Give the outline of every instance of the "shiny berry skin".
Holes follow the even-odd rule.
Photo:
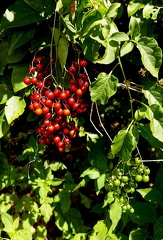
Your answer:
[[[58,88],[57,87],[54,91],[54,93],[55,97],[59,97],[61,92],[62,91]]]
[[[76,95],[79,97],[83,95],[83,93],[81,89],[77,89],[76,91]]]
[[[39,116],[42,115],[42,109],[41,108],[37,108],[35,111],[35,114]]]
[[[53,107],[56,112],[61,109],[61,104],[59,102],[55,102],[54,104],[53,102]]]
[[[43,72],[38,72],[37,75],[38,78],[40,79],[44,78],[44,76]]]
[[[39,141],[40,144],[45,144],[45,139],[43,138],[42,137]]]
[[[32,66],[29,66],[28,71],[30,73],[34,73],[36,70],[36,68]]]
[[[45,64],[41,63],[40,63],[36,65],[37,69],[39,70],[43,70],[45,68]]]
[[[59,136],[55,136],[57,137],[54,137],[53,141],[55,142],[53,143],[57,143],[56,144],[60,142],[61,140]]]
[[[63,115],[63,109],[61,107],[57,112],[57,113],[59,116]]]
[[[87,66],[87,61],[85,60],[80,60],[79,63],[80,67],[84,67],[83,68]]]
[[[54,130],[57,131],[60,129],[60,125],[57,123],[56,123],[52,126],[54,126]]]
[[[45,106],[51,108],[52,108],[53,104],[52,100],[48,99],[47,99],[45,103]]]
[[[69,97],[67,101],[69,105],[73,105],[75,103],[75,99],[72,97],[70,97],[70,99]]]
[[[49,112],[49,108],[47,107],[43,107],[42,110],[43,114],[45,114]]]
[[[33,84],[37,84],[38,80],[38,78],[37,77],[33,77],[31,80],[32,85]]]
[[[66,91],[63,90],[60,94],[60,96],[61,100],[65,100],[67,97]]]
[[[35,57],[33,60],[33,63],[39,63],[43,61],[43,56],[37,56],[39,57]]]
[[[31,84],[31,78],[27,77],[26,76],[23,80],[23,82],[27,85]]]
[[[70,114],[70,110],[68,109],[64,109],[63,112],[64,117],[65,116],[69,116]]]
[[[73,66],[72,66],[68,68],[68,72],[72,73],[73,75],[76,71],[76,68]]]

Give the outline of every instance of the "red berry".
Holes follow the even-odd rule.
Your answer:
[[[43,71],[42,73],[41,71],[37,73],[37,77],[40,79],[44,78],[44,76]]]
[[[55,102],[54,104],[53,102],[53,107],[56,112],[61,109],[61,104],[59,102]]]
[[[63,100],[65,100],[67,97],[66,91],[63,90],[60,94],[60,98]]]
[[[72,66],[76,68],[80,67],[79,66],[79,65],[78,61],[72,61]]]
[[[79,63],[80,67],[84,67],[83,68],[87,66],[87,61],[85,60],[80,60]]]
[[[42,110],[43,114],[45,114],[49,112],[49,108],[47,107],[43,107]]]
[[[35,109],[32,103],[31,105],[30,103],[29,108],[31,111],[34,111]]]
[[[42,115],[42,109],[41,108],[37,108],[35,111],[35,114],[39,116]]]
[[[52,117],[52,113],[50,112],[49,112],[44,115],[44,119],[50,119]]]
[[[26,76],[23,80],[23,82],[27,85],[31,84],[31,78],[27,77]]]
[[[33,84],[37,84],[38,80],[37,77],[33,77],[31,80],[32,85]]]
[[[37,69],[39,70],[43,70],[45,68],[45,64],[41,63],[40,63],[36,65]]]
[[[45,139],[43,138],[42,137],[39,141],[40,144],[45,144]]]
[[[79,97],[82,96],[83,93],[81,89],[77,89],[76,91],[76,95]]]
[[[45,127],[46,126],[50,126],[51,125],[51,121],[49,119],[45,119],[44,122]]]
[[[69,105],[73,105],[75,102],[75,100],[72,96],[70,99],[69,97],[67,101]]]
[[[61,107],[57,112],[57,114],[61,116],[62,114],[63,116],[63,109]]]
[[[32,66],[29,66],[28,71],[30,73],[34,73],[36,70],[36,68]]]
[[[72,92],[75,92],[78,88],[79,87],[75,84],[71,85],[69,86],[71,87],[69,87]]]
[[[57,131],[60,129],[60,125],[57,123],[56,123],[52,126],[54,126],[54,130]]]
[[[72,66],[68,68],[68,72],[72,73],[73,75],[76,71],[76,68],[73,66]]]
[[[63,111],[63,115],[68,116],[70,115],[70,110],[68,109],[64,109]]]
[[[43,61],[43,56],[37,56],[39,57],[35,57],[33,60],[34,63],[39,63]]]
[[[47,131],[50,133],[51,133],[55,130],[53,125],[51,125],[47,127]]]
[[[60,96],[61,90],[58,88],[57,87],[54,91],[54,93],[55,97],[56,97]]]
[[[45,106],[51,108],[52,108],[53,104],[52,100],[51,99],[47,99],[45,103]]]
[[[56,138],[55,136],[53,140],[56,144],[59,143],[61,140],[59,136],[56,136]]]

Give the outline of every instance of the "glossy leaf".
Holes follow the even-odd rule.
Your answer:
[[[98,195],[102,187],[103,188],[104,187],[106,174],[101,174],[95,181],[96,194]]]
[[[134,240],[147,239],[147,238],[149,235],[148,231],[145,229],[141,228],[137,228],[137,229],[131,231],[129,235],[129,240]]]
[[[3,103],[7,102],[8,99],[12,96],[12,92],[11,92],[8,90],[6,85],[4,84],[0,84],[0,104],[5,104]]]
[[[119,203],[118,199],[114,199],[116,200],[110,205],[110,218],[112,222],[112,229],[114,230],[116,227],[118,223],[121,218],[122,214],[122,210],[120,202]]]
[[[140,35],[140,26],[138,21],[137,18],[136,18],[132,16],[130,19],[129,26],[129,32],[132,39],[134,39]]]
[[[109,191],[111,192],[108,192],[105,196],[104,203],[103,207],[105,207],[109,204],[111,204],[114,200],[113,192]]]
[[[118,15],[118,11],[121,5],[120,3],[112,3],[109,7],[107,11],[107,17],[110,18],[114,18]]]
[[[155,104],[162,106],[163,104],[163,97],[162,99],[163,93],[163,88],[155,82],[153,81],[148,81],[150,82],[145,82],[143,85],[143,90],[142,90],[144,94],[148,101],[149,106],[150,105]]]
[[[148,37],[143,37],[139,39],[137,43],[137,48],[139,49],[141,56],[142,62],[144,66],[154,77],[158,78],[158,74],[162,61],[162,53],[161,49],[158,45],[155,39]]]
[[[32,233],[27,229],[22,229],[18,231],[16,231],[16,233],[14,235],[13,240],[32,240]]]
[[[138,132],[136,128],[134,127],[131,131],[125,130],[120,130],[118,134],[113,140],[113,142],[111,146],[111,151],[113,155],[115,155],[119,156],[122,160],[124,162],[126,162],[131,158],[132,152],[136,147],[138,142]]]
[[[54,12],[55,8],[55,1],[51,0],[46,1],[44,0],[39,0],[39,3],[38,1],[28,0],[24,0],[30,7],[40,12],[50,13]]]
[[[127,10],[128,14],[129,17],[133,15],[135,14],[133,13],[135,13],[140,9],[144,7],[144,4],[136,0],[131,0],[128,5],[128,6]]]
[[[15,49],[29,41],[33,36],[35,32],[35,28],[32,28],[28,29],[15,29],[10,32],[8,42],[8,51],[9,55],[11,54],[14,49],[15,51]]]
[[[129,53],[133,50],[134,46],[135,45],[131,42],[130,41],[126,41],[122,46],[120,50],[120,55],[121,57]]]
[[[23,81],[24,77],[27,75],[28,69],[28,64],[21,63],[23,64],[18,64],[14,65],[11,78],[13,88],[14,92],[17,92],[27,87],[27,86]]]
[[[1,22],[0,31],[7,28],[11,28],[15,27],[22,26],[32,23],[42,21],[48,18],[48,14],[44,13],[41,14],[30,7],[24,2],[26,1],[18,0],[6,10],[1,20]],[[21,8],[21,12],[20,10]]]
[[[161,240],[163,239],[163,216],[159,216],[161,217],[158,217],[154,225],[154,239]]]
[[[96,63],[103,64],[109,64],[113,62],[116,58],[118,54],[118,47],[117,45],[113,46],[111,46],[111,44],[108,40],[107,42],[105,52],[103,56],[97,60],[93,61]]]
[[[91,84],[90,89],[91,99],[93,102],[97,102],[103,105],[107,104],[109,98],[115,94],[117,90],[117,86],[118,80],[112,73],[108,74],[102,72],[98,75],[97,80],[96,80]]]
[[[8,124],[10,124],[10,123],[21,115],[22,115],[26,106],[26,104],[24,100],[17,96],[14,96],[10,98],[6,103],[5,110],[5,114]]]
[[[100,175],[99,171],[97,169],[91,168],[87,168],[81,175],[80,177],[84,177],[87,176],[91,179],[95,179],[99,177]]]
[[[124,41],[128,41],[129,39],[128,35],[123,32],[117,32],[113,33],[110,37],[110,40],[113,40],[119,42]]]
[[[137,193],[138,191],[141,195],[147,202],[157,205],[161,202],[163,201],[163,195],[159,190],[152,188],[146,188],[142,189],[137,189]]]

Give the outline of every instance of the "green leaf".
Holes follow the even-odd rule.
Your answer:
[[[70,208],[71,204],[71,200],[69,192],[65,190],[62,190],[59,194],[60,201],[62,213],[65,214]]]
[[[16,92],[17,92],[27,87],[26,83],[25,85],[23,81],[23,80],[26,75],[27,75],[28,69],[28,64],[20,63],[15,65],[14,64],[13,72],[12,70],[12,75],[11,79],[13,88],[15,93]]]
[[[154,225],[154,239],[157,240],[162,240],[163,238],[163,216],[160,216],[156,221]]]
[[[85,38],[83,42],[81,44],[82,49],[85,56],[88,60],[92,61],[96,61],[98,59],[99,55],[100,44],[98,42],[91,38]]]
[[[79,176],[83,178],[86,176],[87,176],[91,179],[95,179],[99,177],[100,175],[100,174],[99,170],[98,170],[94,168],[90,167],[91,168],[88,168]]]
[[[14,96],[10,98],[6,103],[5,110],[5,114],[8,124],[10,124],[10,123],[21,115],[23,114],[24,110],[25,106],[26,108],[26,104],[24,100],[24,99],[21,98],[17,96]]]
[[[11,195],[7,193],[2,193],[0,196],[0,206],[1,212],[7,212],[12,206]],[[0,154],[1,160],[1,168],[3,167],[4,169],[2,157],[4,155]],[[5,171],[7,170],[6,168]],[[0,174],[1,176],[1,171]]]
[[[18,0],[6,10],[1,20],[1,24],[0,31],[7,28],[11,28],[21,26],[27,25],[31,23],[42,21],[47,19],[48,18],[48,14],[44,13],[39,13],[41,12],[36,11],[27,5],[24,1],[20,0]],[[21,12],[20,10],[21,8]]]
[[[156,20],[158,16],[158,14],[160,10],[160,8],[153,5],[150,4],[152,3],[148,3],[148,5],[147,3],[143,9],[143,18]]]
[[[117,14],[118,16],[118,11],[121,5],[120,3],[112,3],[109,7],[107,13],[107,17],[110,18],[116,18]]]
[[[8,99],[12,96],[12,93],[10,92],[5,84],[0,84],[0,104],[2,104],[6,103]]]
[[[144,189],[137,189],[137,193],[138,191],[141,195],[147,202],[157,205],[163,200],[163,195],[159,190],[152,188],[146,188]]]
[[[113,33],[110,37],[110,40],[113,40],[119,42],[124,41],[128,41],[129,39],[128,35],[123,32],[117,32]]]
[[[162,99],[163,94],[163,90],[162,86],[158,85],[156,82],[152,81],[148,81],[144,83],[143,86],[142,92],[143,92],[145,97],[147,98],[148,102],[149,105],[156,104],[161,106],[162,108],[163,102],[163,97]]]
[[[129,240],[140,240],[140,239],[142,240],[145,239],[143,240],[147,239],[147,238],[149,235],[148,231],[145,229],[138,228],[136,229],[131,231],[129,235]]]
[[[161,49],[158,45],[156,40],[154,38],[146,37],[141,37],[136,43],[141,55],[141,59],[144,66],[154,77],[158,78],[158,74],[160,67],[162,63],[162,53]]]
[[[32,240],[32,233],[27,229],[22,229],[18,231],[16,231],[16,234],[15,232],[14,236],[12,240]]]
[[[49,165],[52,171],[57,171],[67,169],[67,167],[61,162],[56,161],[55,163],[52,163]]]
[[[104,187],[106,174],[104,173],[105,174],[101,174],[95,181],[96,194],[98,195],[100,192],[101,188],[103,188]]]
[[[150,126],[149,124],[139,124],[140,135],[144,138],[154,147],[159,148],[163,148],[163,142],[159,141],[158,139],[153,136],[151,131]]]
[[[122,210],[120,202],[119,203],[118,199],[114,199],[116,200],[110,205],[110,218],[112,222],[112,229],[113,231],[116,227],[118,223],[121,218],[122,214]]]
[[[119,156],[122,160],[124,162],[128,161],[131,158],[132,152],[135,148],[138,142],[138,132],[136,127],[134,127],[130,130],[132,131],[124,130],[120,130],[117,136],[116,135],[111,146],[111,151],[113,155],[115,155]]]
[[[131,42],[130,41],[126,41],[122,46],[120,50],[120,55],[121,57],[129,53],[133,50],[134,46],[135,45]]]
[[[163,133],[163,108],[162,108],[158,105],[155,104],[151,105],[151,106],[149,110],[149,115],[147,111],[146,113],[146,117],[150,120],[150,128],[154,137],[158,139],[159,141],[163,142],[163,137],[162,139]]]
[[[114,45],[113,41],[114,43],[113,39],[112,41],[109,42],[109,41],[106,42],[106,46],[104,55],[100,58],[96,60],[94,60],[94,63],[105,64],[109,64],[113,62],[116,58],[118,54],[119,44],[118,46],[116,41]]]
[[[12,52],[12,51],[29,41],[33,36],[35,32],[35,28],[31,28],[29,29],[15,29],[11,31],[10,32],[8,40],[8,50],[9,56]]]
[[[14,231],[13,220],[11,216],[7,213],[3,212],[0,212],[1,217],[2,221],[2,222],[4,225],[4,226],[3,230],[9,233],[13,233]]]
[[[41,213],[44,219],[45,223],[47,223],[50,219],[52,215],[53,211],[53,209],[50,204],[46,203],[43,203],[40,208]]]
[[[104,221],[102,220],[99,221],[95,224],[93,228],[93,232],[89,237],[90,240],[94,240],[96,239],[101,240],[106,239],[106,234],[107,236],[108,231],[107,227]]]
[[[81,204],[83,204],[86,208],[90,208],[91,204],[91,200],[85,195],[81,193],[80,192],[81,200]]]
[[[74,189],[73,191],[75,191],[82,187],[84,187],[90,179],[88,179],[90,178],[86,176],[83,180],[82,178],[82,181],[78,184],[77,185]]]
[[[132,16],[130,19],[129,26],[129,32],[132,40],[133,39],[134,39],[140,35],[140,26],[138,22],[137,18],[136,18]]]
[[[98,101],[97,102],[103,105],[107,104],[109,98],[115,94],[117,90],[117,87],[118,79],[113,75],[111,73],[107,74],[103,72],[102,72],[98,75],[97,80],[96,80],[91,84],[90,88],[91,100],[94,102]]]
[[[63,72],[66,63],[68,52],[68,48],[69,46],[67,38],[63,37],[62,37],[59,39],[57,52],[58,54],[58,59],[59,59],[62,70]]]
[[[24,0],[30,7],[40,12],[51,13],[55,11],[55,1],[51,0],[49,0],[45,2],[45,0],[34,1],[32,0]]]
[[[157,218],[157,214],[155,206],[152,205],[148,203],[141,202],[137,202],[130,205],[134,208],[134,213],[129,213],[130,217],[133,222],[138,224],[140,225],[144,225],[146,224],[155,222],[156,218]]]
[[[5,134],[9,129],[9,125],[6,118],[5,113],[3,110],[0,114],[0,138],[5,135]]]
[[[111,204],[114,200],[113,192],[109,191],[111,192],[108,192],[105,196],[103,208],[109,204]]]
[[[129,17],[133,15],[135,14],[133,13],[135,13],[140,9],[144,7],[144,4],[143,3],[139,3],[141,2],[137,0],[131,0],[128,5],[127,9],[128,15]]]

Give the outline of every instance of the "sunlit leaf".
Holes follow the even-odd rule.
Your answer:
[[[112,222],[112,229],[114,230],[116,227],[118,223],[121,218],[122,214],[122,208],[120,202],[119,203],[118,199],[114,199],[116,200],[110,205],[110,218]]]
[[[143,37],[139,39],[137,43],[137,47],[139,50],[141,55],[142,63],[143,63],[145,68],[155,77],[158,78],[158,74],[162,61],[162,53],[161,49],[158,45],[155,39],[153,38],[147,37]]]
[[[96,80],[91,84],[90,89],[91,99],[93,102],[97,102],[103,105],[107,104],[109,98],[115,94],[117,90],[117,86],[118,80],[112,73],[108,74],[102,72],[98,75],[97,80]]]
[[[47,223],[52,215],[53,207],[52,209],[51,205],[45,202],[45,203],[42,204],[40,208],[41,213],[43,216],[45,222]]]
[[[147,99],[148,99],[148,103],[149,105],[156,104],[162,106],[163,104],[163,88],[155,82],[153,81],[148,81],[150,82],[146,82],[143,84],[143,88],[142,91]]]
[[[21,98],[17,96],[14,96],[10,98],[6,103],[5,110],[5,114],[8,124],[10,124],[10,123],[21,115],[22,115],[26,106],[26,104],[24,100],[24,99]]]
[[[61,37],[59,40],[58,45],[58,51],[57,49],[58,55],[58,59],[59,59],[62,70],[63,72],[66,63],[68,52],[68,48],[69,46],[68,41],[65,37]]]
[[[134,46],[135,45],[131,42],[130,41],[126,41],[122,46],[120,50],[120,55],[121,57],[129,53],[133,50]]]

